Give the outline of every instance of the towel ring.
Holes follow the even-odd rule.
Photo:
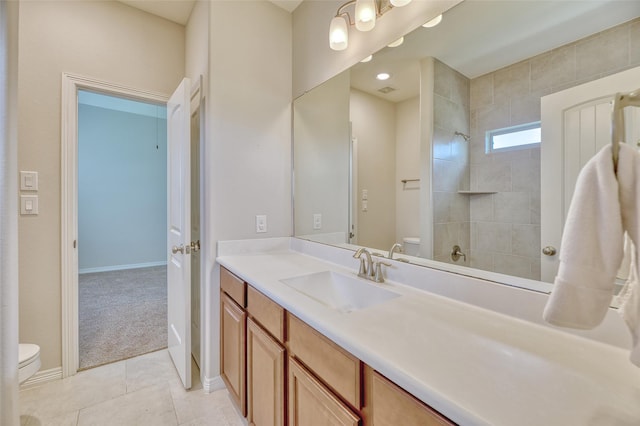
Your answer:
[[[612,161],[613,159],[614,172],[617,172],[617,168],[619,157],[619,143],[624,142],[626,138],[625,134],[624,117],[624,108],[628,106],[633,106],[640,107],[640,89],[636,90],[637,91],[626,93],[616,93],[613,100],[612,117]]]

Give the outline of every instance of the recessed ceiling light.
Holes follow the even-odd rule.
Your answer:
[[[389,44],[388,43],[388,47],[395,47],[399,46],[403,43],[404,39],[404,37],[400,37],[400,38],[393,42]]]
[[[359,62],[363,63],[370,62],[372,59],[373,55],[370,55],[368,56]]]
[[[428,28],[434,27],[439,24],[442,20],[443,17],[442,14],[441,14],[422,25],[423,27]]]
[[[383,81],[388,79],[390,78],[390,74],[386,73],[383,72],[376,75],[376,79]]]

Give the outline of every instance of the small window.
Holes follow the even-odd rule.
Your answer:
[[[540,122],[536,122],[523,125],[516,126],[488,131],[486,135],[486,153],[531,148],[541,143],[541,126]]]

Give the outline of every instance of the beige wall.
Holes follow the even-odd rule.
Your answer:
[[[184,76],[184,27],[150,15],[116,2],[36,1],[20,3],[19,41],[19,169],[39,171],[39,215],[19,218],[20,328],[20,340],[40,344],[43,370],[59,367],[61,363],[61,288],[60,245],[61,219],[60,215],[61,155],[60,127],[61,119],[61,72],[74,73],[151,91],[170,94]]]
[[[357,215],[358,219],[357,240],[359,245],[387,250],[395,241],[395,165],[396,138],[396,104],[352,88],[350,99],[350,116],[352,124],[352,136],[358,140],[357,160],[358,164],[357,194],[358,204]],[[367,190],[367,211],[363,211],[362,190]]]
[[[291,190],[291,14],[269,2],[264,1],[210,2],[209,21],[209,81],[207,109],[207,131],[205,153],[206,241],[211,245],[220,240],[290,236],[292,231]],[[215,263],[215,250],[211,249],[205,259],[207,271],[205,305],[210,311],[205,314],[204,323],[212,326],[206,336],[212,341],[208,357],[209,369],[206,374],[210,379],[219,373],[219,268]],[[268,233],[255,233],[255,216],[259,214],[268,216]]]
[[[408,179],[420,179],[420,100],[417,96],[396,104],[396,156],[395,171],[396,203],[396,242],[403,244],[403,237],[420,237],[420,217],[419,206],[420,182],[408,182],[404,184],[400,181]],[[420,78],[416,74],[416,79]]]

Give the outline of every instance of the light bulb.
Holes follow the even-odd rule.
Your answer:
[[[375,2],[374,0],[357,0],[355,8],[355,24],[356,28],[360,31],[369,31],[375,27],[376,19],[377,12]]]
[[[329,39],[330,49],[338,51],[345,50],[348,45],[348,29],[346,21],[342,16],[336,16],[331,20],[329,32]]]
[[[406,5],[412,1],[410,0],[390,0],[390,3],[395,7],[401,7]]]
[[[434,27],[439,24],[442,20],[443,17],[442,14],[441,14],[422,25],[423,27],[428,28]]]
[[[376,79],[380,80],[381,81],[387,80],[390,78],[390,74],[383,72],[376,75]]]

